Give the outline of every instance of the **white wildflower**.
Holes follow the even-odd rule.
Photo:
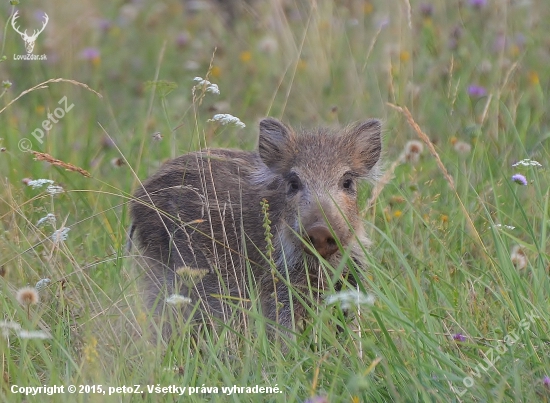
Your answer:
[[[59,194],[64,192],[64,189],[60,186],[54,185],[50,185],[46,188],[46,192],[52,195]]]
[[[347,291],[343,291],[326,297],[326,304],[331,305],[337,303],[341,304],[342,309],[348,309],[352,306],[366,305],[373,306],[375,301],[375,296],[371,294],[366,294],[356,290],[349,290]]]
[[[47,339],[51,338],[51,336],[45,332],[40,330],[38,331],[32,331],[24,330],[20,329],[22,330],[17,331],[17,335],[22,339]]]
[[[177,306],[189,304],[193,301],[189,298],[181,295],[176,294],[172,294],[166,299],[166,303]]]
[[[11,321],[6,321],[2,320],[1,322],[0,320],[0,328],[5,329],[12,329],[17,330],[21,329],[21,325],[19,323]]]
[[[525,269],[526,268],[528,263],[527,258],[524,251],[523,250],[519,245],[514,245],[511,250],[511,253],[510,258],[515,267],[519,270]]]
[[[120,20],[124,26],[125,25],[128,24],[132,22],[138,17],[140,10],[139,6],[135,4],[124,4],[119,10],[120,16]]]
[[[213,118],[208,120],[208,122],[217,122],[223,125],[232,124],[234,124],[239,127],[242,128],[246,127],[244,123],[238,118],[229,114],[217,114],[213,116]]]
[[[205,92],[210,92],[216,94],[220,94],[220,92],[217,84],[214,84],[207,80],[200,77],[196,77],[195,76],[194,81],[198,83],[193,87],[193,93],[196,88],[200,89],[205,88]]]
[[[35,288],[38,291],[40,291],[47,287],[51,281],[49,278],[43,278],[36,283]]]
[[[12,330],[17,331],[21,329],[21,325],[19,323],[11,321],[6,321],[2,320],[1,322],[0,320],[0,329],[3,337],[7,339],[9,336],[9,331]]]
[[[258,45],[258,49],[262,52],[267,54],[272,55],[276,53],[278,49],[278,43],[276,39],[271,36],[267,36],[265,37],[259,41]]]
[[[510,230],[512,230],[516,228],[515,226],[499,224],[495,224],[494,228],[498,229],[502,228]]]
[[[28,181],[27,185],[35,189],[39,188],[46,184],[53,185],[54,181],[53,180],[45,179],[35,179],[37,180],[32,180]]]
[[[48,223],[52,225],[55,225],[56,221],[55,215],[51,213],[48,213],[47,215],[39,220],[36,225],[37,227],[43,224]]]
[[[470,153],[471,151],[471,145],[465,142],[461,141],[457,141],[454,145],[454,150],[458,153],[462,155],[466,155]]]
[[[537,161],[529,159],[524,159],[512,165],[512,167],[516,167],[520,165],[525,166],[531,166],[542,167],[542,165]]]
[[[190,70],[197,70],[200,68],[200,64],[197,62],[192,60],[188,60],[190,61],[185,62],[184,67],[185,69]]]
[[[68,227],[63,227],[63,228],[56,230],[51,236],[52,241],[55,243],[62,242],[60,241],[65,241],[68,237],[68,233],[71,229]]]

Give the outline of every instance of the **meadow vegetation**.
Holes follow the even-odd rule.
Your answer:
[[[95,1],[67,2],[53,1],[0,5],[0,128],[0,401],[5,402],[201,401],[340,402],[550,402],[550,176],[550,120],[548,100],[550,81],[550,5],[544,0],[309,1],[293,0],[244,3],[231,19],[215,8],[190,11],[195,2]],[[352,303],[352,315],[344,315],[341,304],[316,303],[306,326],[286,352],[267,338],[262,317],[253,311],[245,328],[237,332],[229,323],[193,339],[191,326],[173,317],[181,335],[165,344],[150,337],[152,317],[140,300],[141,273],[127,251],[128,203],[135,188],[167,159],[204,146],[254,149],[260,118],[274,116],[296,127],[339,126],[372,117],[383,120],[385,172],[382,185],[361,188],[361,206],[373,244],[367,252],[368,271],[355,273],[361,293],[375,297],[374,305]],[[144,393],[106,396],[100,393],[25,396],[11,391],[11,386],[71,385],[142,386]],[[11,26],[13,10],[20,10],[19,23],[30,31],[39,27],[45,11],[50,21],[35,43],[34,54],[47,54],[47,61],[14,61],[14,54],[25,54],[24,42]],[[223,395],[221,387],[278,387],[280,393]],[[193,395],[148,393],[146,385],[197,387]],[[238,117],[247,127],[210,121],[219,112]],[[203,92],[195,76],[217,84],[220,93]],[[22,92],[60,77],[19,97]],[[49,114],[63,107],[63,117]]]

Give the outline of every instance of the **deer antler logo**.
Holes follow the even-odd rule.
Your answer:
[[[29,54],[33,52],[35,42],[39,34],[43,31],[47,24],[49,20],[48,14],[44,13],[44,20],[42,28],[39,30],[34,30],[32,35],[27,35],[27,30],[21,32],[15,24],[16,20],[18,17],[18,10],[13,15],[11,23],[13,28],[16,32],[20,34],[25,43],[27,54]]]

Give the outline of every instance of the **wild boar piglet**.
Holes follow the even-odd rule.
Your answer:
[[[329,284],[319,268],[319,256],[337,268],[343,256],[353,260],[361,267],[365,267],[365,249],[369,244],[357,203],[358,182],[362,180],[374,181],[379,174],[381,147],[381,126],[379,120],[368,120],[340,130],[322,129],[295,131],[275,119],[267,118],[260,122],[258,148],[254,151],[211,149],[185,154],[166,163],[137,189],[130,206],[132,223],[131,236],[139,248],[147,280],[147,299],[150,305],[161,309],[167,295],[177,294],[190,298],[191,303],[182,306],[183,314],[188,316],[193,312],[196,319],[205,314],[216,316],[225,320],[232,315],[232,307],[238,304],[247,304],[252,295],[258,297],[263,316],[291,329],[293,320],[303,319],[307,309],[301,304],[309,298],[296,298],[297,292],[304,296],[317,295]],[[266,203],[272,238],[267,240],[264,224]],[[200,309],[194,309],[196,301]]]

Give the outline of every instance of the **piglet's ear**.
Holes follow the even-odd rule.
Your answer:
[[[369,179],[374,180],[378,174],[378,167],[382,149],[381,122],[375,119],[371,119],[360,123],[350,129],[348,133],[349,139],[353,146],[353,163],[356,169],[363,174]]]
[[[292,130],[279,121],[273,118],[265,118],[260,123],[258,150],[261,159],[268,167],[274,171],[282,171],[284,165],[290,155],[288,144],[293,136]]]

